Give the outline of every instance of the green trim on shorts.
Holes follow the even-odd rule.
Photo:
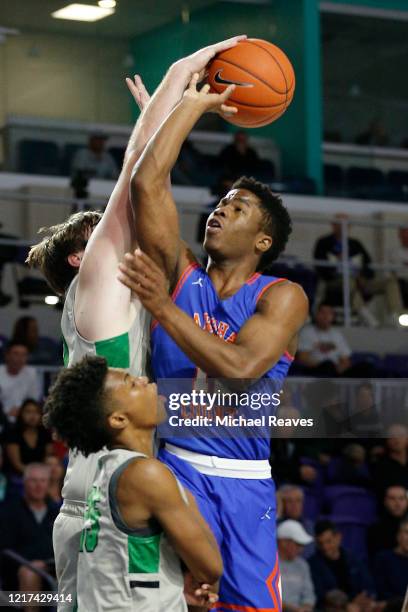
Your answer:
[[[63,362],[65,367],[68,367],[69,359],[69,349],[66,341],[63,335],[62,334],[63,350]]]
[[[129,573],[143,573],[147,574],[159,572],[160,558],[160,546],[162,534],[146,537],[128,536],[128,549]]]
[[[125,369],[130,367],[130,344],[128,331],[123,334],[106,340],[94,342],[95,346],[96,355],[105,357],[110,367],[122,368]]]

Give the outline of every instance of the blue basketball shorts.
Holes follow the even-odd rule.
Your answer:
[[[205,475],[201,473],[184,460],[163,449],[159,451],[159,459],[169,466],[183,485],[194,495],[200,510],[215,536],[221,551],[224,565],[224,573],[220,582],[219,601],[212,610],[216,612],[282,612],[280,581],[276,536],[276,506],[275,487],[272,479],[254,480]]]

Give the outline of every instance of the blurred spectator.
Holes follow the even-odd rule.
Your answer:
[[[59,506],[61,505],[62,501],[62,497],[61,493],[65,474],[65,470],[64,466],[62,462],[59,458],[54,455],[48,455],[45,459],[45,464],[49,466],[50,470],[50,482],[48,491],[48,495],[51,500]]]
[[[202,175],[200,177],[200,172],[205,175],[208,170],[205,161],[205,157],[200,153],[189,139],[187,139],[182,146],[176,163],[171,173],[172,181],[178,185],[192,185],[203,184]]]
[[[348,597],[344,592],[337,589],[333,589],[327,593],[324,599],[323,608],[322,612],[363,612],[360,607],[356,604],[350,603]]]
[[[227,174],[235,179],[243,175],[256,175],[261,165],[261,161],[255,149],[250,146],[248,142],[248,137],[245,131],[237,131],[234,136],[233,142],[225,147],[220,153],[218,159],[220,168],[223,173]]]
[[[115,162],[111,154],[105,150],[105,144],[108,137],[104,134],[99,132],[94,134],[90,135],[87,148],[83,148],[77,151],[72,161],[71,168],[71,176],[75,180],[79,174],[88,179],[94,178],[105,179],[116,179],[119,173]]]
[[[2,470],[3,466],[3,450],[1,446],[0,447],[0,505],[2,501],[3,502],[6,496],[7,488],[7,479],[5,475]]]
[[[348,250],[350,269],[350,277],[351,305],[353,309],[360,317],[363,323],[370,326],[377,326],[378,322],[365,303],[377,293],[385,293],[389,309],[390,303],[388,280],[375,278],[374,273],[370,268],[371,258],[363,245],[359,240],[348,237]],[[314,259],[326,261],[335,264],[329,267],[316,265],[316,271],[320,279],[325,282],[326,293],[325,301],[333,305],[343,305],[343,279],[340,266],[342,259],[342,220],[347,220],[347,215],[337,214],[335,222],[332,223],[332,233],[318,239],[314,248]]]
[[[39,329],[37,320],[31,316],[22,316],[15,322],[11,341],[17,344],[26,346],[29,352],[28,361],[31,364],[41,365],[54,364],[59,363],[59,356],[57,345],[52,343],[49,338],[43,338],[39,336]]]
[[[224,195],[230,190],[233,184],[234,180],[230,177],[226,175],[222,175],[212,189],[212,194],[214,198],[207,206],[207,211],[209,212],[204,213],[200,216],[199,223],[197,229],[197,241],[201,244],[203,243],[205,235],[206,225],[208,217]]]
[[[304,546],[309,544],[314,540],[311,536],[307,534],[300,523],[294,520],[287,520],[279,524],[277,531],[279,561],[282,583],[283,612],[312,612],[316,599],[308,563],[300,556]]]
[[[24,497],[11,500],[6,500],[0,510],[0,524],[8,527],[0,529],[0,550],[11,549],[33,563],[38,568],[49,571],[49,567],[53,562],[52,534],[53,524],[58,512],[57,508],[46,498],[49,485],[49,469],[47,465],[34,463],[27,466],[24,473]],[[2,558],[3,589],[6,585],[11,590],[17,589],[24,591],[39,591],[43,587],[41,578],[25,566],[18,566],[13,560]]]
[[[10,422],[14,422],[20,407],[24,400],[29,397],[37,401],[41,398],[41,390],[40,383],[35,369],[31,366],[27,366],[28,350],[24,345],[11,342],[7,347],[5,353],[5,364],[0,366],[0,390],[3,407],[4,412]]]
[[[350,422],[352,431],[356,437],[379,437],[382,432],[382,424],[375,405],[373,388],[370,383],[363,383],[358,386],[356,393],[356,401],[355,406],[350,415]]]
[[[350,364],[352,352],[342,333],[333,327],[335,315],[333,307],[326,303],[321,303],[316,312],[313,323],[305,326],[300,332],[297,358],[297,363],[301,365],[305,374],[317,377],[335,377],[339,376],[352,377],[369,377],[373,375],[373,369],[371,365],[363,362],[354,365]]]
[[[274,429],[274,435],[271,439],[271,451],[270,460],[274,480],[279,485],[290,482],[301,482],[302,480],[300,473],[299,457],[297,449],[297,442],[292,441],[296,434],[295,428],[286,426]],[[278,418],[300,418],[301,416],[298,409],[289,405],[281,405],[278,410],[277,414]],[[288,395],[287,389],[284,390],[284,397]]]
[[[52,448],[51,434],[42,426],[42,411],[40,406],[35,400],[27,399],[22,405],[17,418],[15,426],[10,430],[5,439],[5,443],[8,465],[11,473],[15,475],[19,475],[23,474],[26,466],[31,463],[37,463],[44,462],[46,456],[52,453]]]
[[[345,445],[342,453],[342,457],[333,460],[327,471],[327,479],[330,484],[335,484],[362,487],[370,487],[372,481],[370,472],[366,460],[366,450],[362,445],[355,443]]]
[[[408,584],[408,520],[403,520],[400,525],[397,534],[397,545],[395,549],[383,551],[378,554],[375,561],[375,574],[379,597],[387,600],[398,596],[402,597],[406,596]]]
[[[399,238],[400,246],[396,246],[388,251],[388,263],[399,268],[396,272],[391,272],[391,278],[395,281],[392,287],[393,292],[392,299],[392,314],[396,317],[408,307],[408,226],[399,228]]]
[[[306,545],[303,552],[306,559],[314,552],[314,541],[312,536],[314,535],[314,525],[313,521],[304,517],[304,492],[302,488],[296,485],[286,484],[279,488],[278,492],[282,505],[280,517],[282,521],[291,520],[297,521],[311,537],[309,544]]]
[[[365,564],[359,560],[350,552],[343,549],[341,545],[342,537],[336,526],[331,521],[323,520],[317,523],[315,527],[316,543],[318,550],[309,560],[316,593],[319,602],[323,602],[327,593],[334,589],[339,589],[345,592],[349,597],[354,598],[364,593],[371,597],[375,595],[375,587],[371,576]]]
[[[400,486],[391,486],[386,489],[382,507],[380,511],[380,518],[378,522],[370,526],[368,531],[367,542],[369,554],[372,556],[381,551],[395,547],[396,543],[396,537],[400,524],[402,520],[408,518],[408,491]]]
[[[385,441],[385,454],[373,467],[374,482],[379,495],[382,497],[387,488],[394,485],[401,486],[405,489],[408,489],[408,431],[404,424],[395,424],[390,426],[387,432],[387,437]]]
[[[372,120],[367,129],[356,137],[355,142],[357,144],[363,145],[382,146],[387,146],[389,143],[389,137],[386,131],[385,127],[380,118],[377,117]]]

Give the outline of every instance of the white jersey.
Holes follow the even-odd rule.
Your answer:
[[[97,473],[88,497],[84,526],[81,537],[77,579],[77,612],[187,612],[187,607],[183,592],[184,583],[180,560],[172,548],[158,522],[151,520],[148,528],[140,530],[130,530],[122,519],[116,498],[117,483],[121,475],[131,462],[146,455],[123,449],[115,449],[110,451],[106,450],[99,455]],[[180,483],[178,483],[184,499],[188,503]]]
[[[105,357],[109,366],[127,369],[135,376],[142,376],[146,374],[146,365],[149,343],[150,316],[137,298],[132,298],[132,305],[135,310],[134,320],[128,332],[115,337],[95,342],[88,341],[79,334],[76,327],[74,313],[75,295],[78,279],[78,274],[73,280],[67,292],[61,322],[64,350],[64,365],[68,367],[78,362],[86,355],[99,355]],[[91,486],[95,475],[99,453],[92,454],[86,459],[82,454],[70,452],[69,462],[62,491],[62,497],[69,502],[85,504]]]

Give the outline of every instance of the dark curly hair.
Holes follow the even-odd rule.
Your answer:
[[[73,450],[78,450],[86,456],[100,450],[111,442],[111,435],[108,429],[106,420],[107,410],[107,396],[104,386],[108,371],[108,366],[105,358],[90,356],[86,356],[77,364],[60,372],[55,383],[51,388],[44,409],[44,425],[55,430],[58,436]]]
[[[284,250],[292,230],[292,224],[290,216],[280,197],[272,192],[268,185],[262,183],[251,177],[242,176],[235,181],[231,189],[246,189],[255,195],[259,200],[262,213],[262,227],[263,231],[272,237],[272,244],[268,251],[263,254],[258,265],[258,270],[264,270],[272,264]]]

